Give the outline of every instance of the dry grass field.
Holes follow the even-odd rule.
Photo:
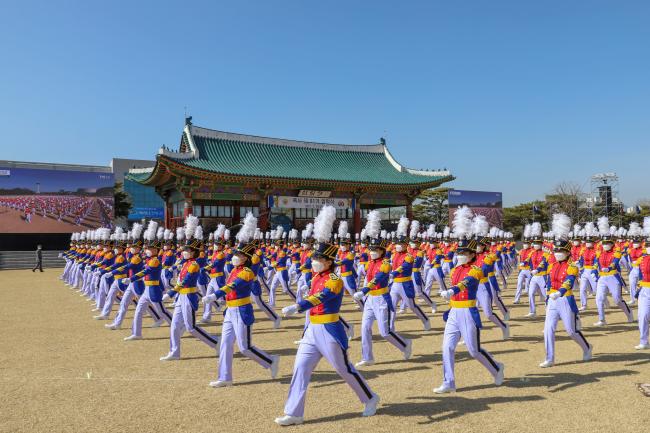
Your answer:
[[[111,331],[104,329],[105,322],[92,320],[91,303],[59,281],[59,269],[48,269],[43,274],[26,271],[0,271],[2,343],[0,353],[0,432],[227,432],[280,431],[272,419],[281,415],[289,384],[296,348],[292,342],[300,337],[304,317],[288,319],[275,331],[259,311],[253,334],[253,343],[273,354],[282,355],[279,379],[271,380],[267,371],[237,354],[234,363],[235,386],[221,389],[208,388],[208,382],[216,378],[216,356],[208,347],[186,334],[182,341],[182,361],[161,363],[159,357],[167,354],[169,327],[150,329],[151,319],[145,318],[144,341],[123,342],[130,329]],[[638,382],[650,382],[650,352],[634,351],[639,336],[637,325],[625,323],[624,314],[611,308],[608,313],[609,325],[603,329],[590,326],[597,320],[593,299],[588,312],[582,315],[583,332],[594,348],[594,359],[589,363],[578,362],[582,353],[559,326],[556,366],[547,370],[537,367],[544,358],[543,331],[543,306],[537,319],[525,319],[527,303],[513,307],[513,280],[503,298],[511,310],[511,340],[501,342],[500,333],[490,323],[481,334],[483,346],[506,365],[506,381],[502,387],[495,387],[488,373],[459,346],[457,354],[457,393],[439,396],[431,391],[441,383],[441,347],[443,324],[440,312],[432,319],[433,330],[425,332],[411,313],[398,317],[397,331],[414,340],[414,358],[404,362],[397,351],[378,338],[375,343],[376,364],[361,371],[382,401],[375,418],[361,418],[362,405],[324,360],[314,374],[307,401],[305,425],[287,429],[305,432],[414,432],[418,431],[471,432],[640,432],[650,424],[650,400],[635,389]],[[344,317],[360,331],[360,315],[349,297],[345,299]],[[351,341],[350,356],[354,363],[360,359],[360,339]],[[215,316],[217,321],[207,329],[214,334],[219,329],[221,316]],[[131,327],[132,307],[124,324]],[[281,295],[279,305],[288,305],[288,299]]]

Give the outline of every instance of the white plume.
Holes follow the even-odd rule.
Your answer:
[[[429,237],[433,237],[435,234],[435,225],[433,224],[429,224],[427,231],[427,233]]]
[[[336,210],[333,206],[325,205],[319,212],[314,222],[314,238],[319,242],[325,242],[329,241],[335,220],[336,220]]]
[[[489,223],[484,215],[475,215],[472,221],[472,234],[482,236],[487,236],[489,233]]]
[[[278,225],[274,233],[274,238],[277,239],[282,239],[284,231],[284,230],[283,226],[279,225]]]
[[[313,233],[314,225],[313,223],[308,223],[305,228],[304,234],[304,238],[307,239],[311,237],[312,237]]]
[[[584,228],[585,233],[586,237],[592,237],[597,235],[597,233],[595,225],[593,222],[587,222]]]
[[[535,237],[543,235],[542,234],[542,228],[541,223],[537,222],[533,222],[531,226],[531,231],[530,233],[531,237]]]
[[[138,223],[134,223],[132,227],[131,232],[132,238],[137,241],[140,237],[142,233],[143,228],[142,224]]]
[[[449,237],[450,233],[450,228],[447,226],[445,226],[443,230],[443,235],[445,238]]]
[[[249,211],[246,215],[242,226],[238,233],[237,232],[236,238],[239,243],[249,243],[254,236],[257,228],[257,218]]]
[[[360,238],[362,240],[366,239],[367,235],[367,232],[365,228],[364,227],[361,231]]]
[[[609,221],[607,216],[603,216],[599,217],[597,222],[599,235],[604,236],[609,235]]]
[[[201,226],[200,225],[196,227],[194,233],[194,238],[198,240],[203,240],[203,230]]]
[[[343,220],[344,221],[340,221],[338,228],[338,237],[342,239],[346,238],[348,233],[348,225],[347,221]]]
[[[387,235],[387,231],[384,229],[382,229],[380,233],[380,237],[383,239],[386,239]]]
[[[165,240],[168,240],[173,239],[173,233],[170,229],[166,229],[164,230],[164,234],[163,236]]]
[[[643,226],[643,235],[647,237],[650,237],[650,218],[649,216],[645,216],[647,217],[644,217]]]
[[[524,228],[524,238],[529,238],[531,235],[531,226],[530,224],[526,224]]]
[[[409,237],[413,239],[417,238],[420,229],[420,225],[419,221],[415,220],[411,221]]]
[[[556,239],[560,239],[565,240],[569,238],[569,234],[571,230],[571,222],[570,218],[566,215],[562,213],[558,213],[553,215],[552,226],[552,231]]]
[[[469,238],[472,233],[472,218],[473,214],[470,208],[466,206],[463,206],[455,210],[454,217],[452,222],[453,232],[456,237],[461,238]]]
[[[157,222],[153,220],[150,220],[146,230],[144,234],[144,239],[148,241],[153,241],[156,239],[156,235],[158,226]]]
[[[199,224],[199,219],[193,215],[191,214],[186,217],[185,222],[185,238],[187,239],[191,239],[195,232]]]
[[[225,229],[223,234],[224,240],[229,240],[230,238],[230,231],[229,229]]]
[[[176,237],[177,241],[181,241],[183,240],[185,236],[185,232],[184,227],[177,227],[176,232]]]
[[[223,236],[226,228],[224,224],[218,224],[217,228],[214,233],[214,237],[213,237],[215,241],[218,241],[223,239]]]
[[[402,236],[406,237],[409,225],[409,220],[406,216],[402,215],[398,223],[397,230],[397,236],[400,237]]]
[[[160,226],[157,231],[156,236],[157,239],[160,240],[164,239],[164,235],[165,231],[164,227]]]
[[[574,224],[573,232],[573,236],[576,237],[578,237],[580,232],[581,232],[582,228],[579,224]]]
[[[634,237],[641,236],[642,234],[642,230],[638,222],[631,222],[629,228],[628,232],[629,236]]]
[[[373,210],[368,213],[367,217],[367,221],[365,227],[365,232],[367,236],[372,239],[375,239],[379,237],[381,228],[381,217],[379,211]]]

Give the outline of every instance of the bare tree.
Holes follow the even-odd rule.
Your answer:
[[[581,220],[582,213],[581,204],[583,193],[581,186],[572,182],[562,182],[555,187],[550,194],[546,195],[546,204],[549,214],[556,213],[563,213],[570,217],[572,221],[577,222]]]

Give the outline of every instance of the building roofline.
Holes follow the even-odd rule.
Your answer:
[[[0,166],[11,168],[43,169],[56,170],[67,170],[91,172],[112,173],[113,171],[110,166],[101,166],[89,165],[73,164],[55,163],[33,162],[18,161],[0,160]]]
[[[350,144],[335,144],[314,142],[277,138],[266,137],[228,132],[210,129],[193,125],[188,125],[191,132],[190,136],[195,136],[236,141],[292,147],[306,148],[347,152],[384,153],[384,146],[380,144],[352,145]],[[190,146],[193,144],[190,140]]]

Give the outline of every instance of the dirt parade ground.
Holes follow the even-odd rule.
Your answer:
[[[284,321],[278,330],[257,310],[252,342],[269,353],[282,355],[279,378],[271,381],[269,372],[237,354],[234,363],[234,387],[211,389],[207,383],[216,379],[217,360],[214,351],[188,334],[182,339],[182,360],[174,362],[158,361],[168,351],[169,327],[151,328],[152,319],[145,317],[144,340],[126,342],[133,314],[132,306],[122,330],[110,331],[103,327],[108,322],[92,320],[91,303],[59,281],[60,269],[47,269],[43,274],[24,271],[0,271],[2,342],[0,354],[0,432],[242,432],[283,430],[272,421],[282,414],[296,351],[294,340],[300,339],[304,318],[299,316]],[[442,316],[439,311],[432,320],[433,330],[425,332],[412,313],[399,316],[396,329],[406,337],[414,339],[412,360],[404,361],[400,353],[376,336],[375,343],[376,365],[360,370],[382,401],[375,417],[360,418],[363,407],[349,388],[323,359],[316,369],[309,389],[304,425],[287,428],[292,431],[333,433],[354,431],[385,432],[439,431],[444,432],[640,432],[650,418],[650,400],[635,389],[638,382],[650,382],[650,352],[633,350],[639,339],[637,323],[627,324],[623,313],[610,307],[607,328],[593,328],[597,320],[593,298],[586,314],[582,314],[583,332],[594,348],[594,359],[583,364],[579,347],[566,336],[561,325],[558,333],[556,366],[545,370],[537,366],[544,358],[543,329],[543,307],[538,310],[538,319],[526,319],[527,301],[512,307],[514,282],[511,278],[504,300],[511,309],[511,340],[501,342],[501,333],[490,323],[481,334],[481,342],[506,368],[504,386],[494,387],[490,374],[476,361],[470,359],[462,345],[457,348],[457,393],[437,396],[431,391],[441,383]],[[349,296],[345,296],[343,314],[359,336],[361,316]],[[352,362],[360,361],[360,339],[352,340],[349,354]],[[207,331],[217,334],[222,320],[219,314]],[[289,298],[281,295],[277,309],[289,304]]]

